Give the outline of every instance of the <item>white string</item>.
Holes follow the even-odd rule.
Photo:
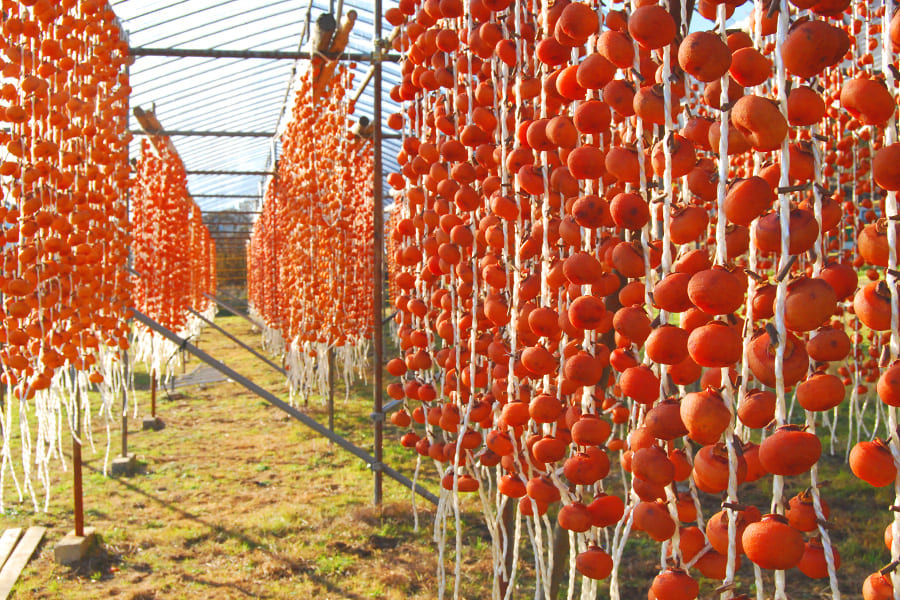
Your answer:
[[[778,339],[775,358],[776,396],[776,409],[775,416],[778,427],[785,423],[785,387],[783,371],[787,332],[784,319],[787,278],[785,275],[777,284],[774,321]],[[790,231],[789,227],[790,201],[789,195],[780,189],[789,186],[789,139],[786,135],[780,151],[780,174],[778,196],[779,215],[781,240],[778,272],[782,274],[789,258]],[[778,15],[775,57],[778,99],[782,113],[787,115],[787,76],[782,54],[782,48],[788,29],[789,6],[786,0],[779,0],[780,8]],[[783,514],[783,476],[773,474],[772,512]],[[787,600],[784,571],[774,571],[775,587],[774,600]]]
[[[890,358],[894,359],[900,356],[900,298],[898,298],[898,278],[896,274],[898,261],[896,227],[891,225],[887,227],[888,255],[888,269],[885,275],[890,293],[891,314],[890,323]],[[890,36],[890,24],[893,14],[893,0],[883,0],[881,62],[887,90],[894,90],[893,57],[893,43]],[[896,407],[890,406],[887,409],[890,433],[890,445],[896,464],[900,464],[900,440],[898,436],[898,420]],[[900,556],[900,513],[893,513],[891,553],[892,561],[896,561]],[[896,110],[893,110],[884,132],[884,146],[888,146],[897,142],[897,129]],[[888,191],[885,203],[885,216],[889,219],[898,216],[897,192]],[[900,573],[895,569],[891,573],[894,600],[900,600]],[[895,505],[900,504],[900,474],[895,483]]]

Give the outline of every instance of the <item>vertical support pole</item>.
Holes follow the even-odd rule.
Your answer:
[[[500,575],[499,580],[499,589],[501,597],[506,598],[511,581],[508,579],[512,572],[514,553],[514,531],[516,516],[516,503],[510,499],[506,499],[499,517],[498,521],[502,521],[503,530],[506,534],[506,542],[503,559],[505,566],[506,577]]]
[[[374,457],[376,462],[374,470],[374,504],[380,507],[382,500],[382,473],[380,469],[383,458],[383,422],[381,418],[383,410],[383,330],[382,325],[383,285],[383,236],[384,232],[383,213],[382,116],[382,67],[381,63],[382,13],[382,0],[374,0],[374,54],[373,58],[374,78],[373,118],[374,125],[373,140],[373,205],[374,209],[373,224],[373,325],[374,347],[374,412],[376,417],[374,421]]]
[[[334,346],[329,346],[327,355],[328,367],[328,426],[330,431],[334,432],[334,407],[335,385],[335,357]],[[329,445],[334,446],[333,441],[329,439]]]
[[[73,502],[75,531],[75,535],[79,537],[84,537],[83,493],[82,476],[81,415],[81,409],[80,405],[81,399],[80,392],[76,385],[75,398],[74,402],[75,408],[75,432],[72,437],[73,441],[72,454],[73,452]]]
[[[151,370],[150,376],[151,382],[150,381],[151,403],[151,416],[154,420],[156,417],[156,405],[157,383],[155,371]]]
[[[128,437],[127,396],[127,385],[123,383],[122,388],[122,428],[121,451],[121,457],[128,457]],[[124,369],[128,370],[128,357],[127,350],[124,354]],[[127,370],[125,379],[127,381]]]

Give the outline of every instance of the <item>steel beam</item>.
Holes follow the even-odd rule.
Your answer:
[[[264,324],[257,322],[249,316],[241,312],[227,304],[215,296],[204,292],[203,295],[231,313],[244,319],[251,323],[253,325],[260,328],[264,327]]]
[[[258,176],[275,175],[275,171],[235,171],[221,170],[223,171],[215,170],[187,170],[185,174],[192,175],[239,175]]]
[[[274,369],[281,374],[287,376],[286,370],[276,364],[250,346],[246,344],[212,321],[206,318],[200,313],[188,307],[188,311],[205,323],[226,336],[227,338],[245,349]]]
[[[373,324],[374,350],[373,413],[383,417],[383,358],[384,353],[382,320],[383,302],[383,256],[384,219],[382,202],[373,202],[373,244]],[[378,198],[383,197],[382,114],[382,85],[383,70],[381,61],[377,60],[373,62],[374,76],[373,120],[374,124],[373,139],[373,197]],[[383,418],[378,418],[373,421],[374,453],[376,462],[381,463],[383,455]],[[382,0],[374,0],[374,36],[376,44],[380,44],[382,35]],[[374,470],[374,504],[379,507],[382,503],[382,476],[380,471]],[[380,53],[381,49],[376,46],[376,52]]]
[[[136,135],[161,136],[194,136],[217,137],[241,137],[270,138],[275,136],[275,132],[251,132],[209,131],[183,130],[167,130],[147,131],[141,129],[137,130],[130,130],[129,133]]]
[[[130,47],[129,55],[136,57],[154,56],[184,58],[219,58],[242,59],[293,60],[308,60],[314,57],[320,57],[326,60],[336,60],[360,62],[367,62],[372,61],[372,55],[368,53],[345,53],[332,57],[320,52],[311,53],[307,51],[279,51],[235,50],[193,49],[176,48]],[[398,62],[401,56],[397,54],[387,54],[381,59],[385,61]]]
[[[436,505],[439,499],[433,494],[396,470],[381,462],[364,450],[355,445],[343,437],[332,432],[328,428],[229,367],[135,309],[132,308],[134,319],[175,343],[182,349],[187,351],[232,380],[328,439],[366,463],[373,471],[387,475]]]

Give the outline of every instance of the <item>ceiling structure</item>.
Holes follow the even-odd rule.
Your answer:
[[[111,4],[129,37],[129,45],[136,50],[134,64],[130,66],[131,106],[153,111],[165,130],[179,133],[170,136],[188,171],[188,189],[203,211],[229,210],[260,197],[279,149],[278,134],[283,130],[293,104],[292,76],[302,69],[302,60],[290,59],[145,56],[140,49],[240,51],[269,51],[294,53],[307,49],[311,28],[307,23],[325,13],[358,12],[346,53],[369,56],[373,50],[374,26],[371,0],[112,0]],[[390,133],[385,120],[400,107],[387,96],[390,89],[400,81],[400,69],[396,63],[383,62],[383,132]],[[396,157],[401,146],[398,139],[383,139],[384,174],[397,170]],[[357,102],[354,117],[373,117],[373,86],[370,82]],[[370,65],[366,60],[350,63],[355,74],[354,89],[363,81]],[[136,135],[129,151],[133,159],[139,156],[141,136]],[[140,132],[140,126],[131,113],[129,128]],[[396,5],[396,0],[383,0],[384,10]],[[383,36],[388,37],[392,26],[383,22]],[[241,137],[221,134],[244,133]]]

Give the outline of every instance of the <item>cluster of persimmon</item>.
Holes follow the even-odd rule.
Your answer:
[[[269,182],[260,216],[255,224],[248,249],[248,296],[253,309],[284,342],[305,352],[316,352],[303,345],[313,344],[354,345],[370,336],[372,330],[371,301],[372,277],[372,150],[370,141],[349,135],[350,120],[345,95],[352,82],[352,73],[341,65],[328,90],[318,102],[311,102],[314,70],[311,66],[298,83],[291,119],[282,136],[282,155],[278,158],[277,175]]]
[[[726,21],[742,1],[699,0],[691,19],[717,21],[716,30],[690,32],[679,7],[638,0],[622,8],[596,2],[519,0],[401,0],[385,17],[402,30],[393,47],[403,54],[402,81],[390,95],[404,106],[388,123],[405,134],[399,172],[387,178],[397,194],[390,230],[391,281],[401,355],[387,363],[390,396],[406,403],[390,420],[407,430],[400,442],[441,466],[444,489],[456,493],[496,487],[536,529],[548,509],[572,536],[576,569],[590,580],[614,574],[630,529],[664,544],[662,568],[647,597],[659,600],[689,600],[697,595],[696,573],[733,585],[742,558],[765,570],[799,569],[806,577],[828,578],[835,594],[840,557],[828,538],[828,505],[819,493],[815,467],[823,450],[815,425],[831,427],[865,395],[875,391],[889,412],[900,405],[900,363],[889,366],[897,343],[896,191],[900,190],[900,146],[897,142],[896,52],[900,46],[900,17],[878,4],[845,0],[796,0],[755,4],[745,30],[727,28]],[[859,477],[879,487],[896,481],[900,439],[857,439],[849,464]],[[775,486],[770,514],[738,501],[741,485],[766,478]],[[890,576],[877,572],[863,590],[866,600],[893,598]],[[721,510],[705,520],[697,509],[722,494]],[[615,461],[623,470],[624,489],[607,478]],[[790,403],[803,408],[803,422],[788,422]],[[775,598],[785,598],[783,577],[775,577]],[[859,435],[858,419],[850,421],[848,436]],[[871,51],[883,48],[876,65]]]
[[[121,363],[102,360],[103,353],[117,354],[128,347],[128,327],[125,319],[131,287],[126,269],[129,239],[126,194],[129,181],[127,115],[129,87],[126,69],[128,49],[114,15],[104,2],[74,0],[30,2],[2,1],[0,114],[3,155],[0,161],[0,253],[2,306],[0,310],[0,378],[7,391],[23,401],[56,387],[59,373],[82,372],[92,383],[100,383]],[[40,465],[45,448],[36,449]]]
[[[157,136],[155,144],[146,138],[142,140],[141,153],[131,191],[133,238],[133,269],[137,273],[133,293],[135,308],[172,331],[182,332],[193,318],[191,311],[204,312],[213,303],[207,295],[215,295],[216,287],[215,262],[215,243],[202,220],[201,210],[188,193],[186,172],[181,158],[165,136]]]

